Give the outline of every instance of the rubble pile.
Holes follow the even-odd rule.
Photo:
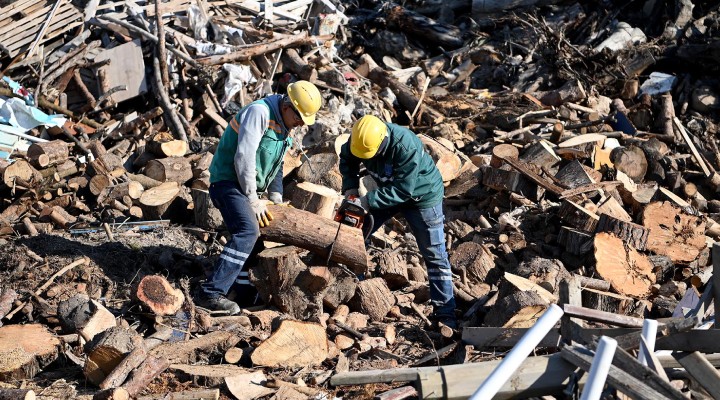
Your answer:
[[[717,345],[713,325],[720,281],[713,274],[720,229],[717,74],[719,10],[712,2],[569,2],[434,0],[398,4],[372,1],[347,3],[328,0],[258,1],[20,1],[0,2],[0,193],[0,241],[0,398],[160,399],[171,392],[175,398],[456,398],[469,397],[521,338],[554,303],[563,306],[564,318],[538,343],[538,351],[499,393],[500,398],[524,398],[581,391],[601,335],[616,337],[618,346],[606,389],[635,398],[717,398]],[[295,144],[284,161],[285,200],[293,207],[270,206],[276,221],[261,230],[265,246],[248,274],[260,300],[236,316],[218,315],[193,304],[196,286],[210,269],[226,240],[222,219],[209,198],[209,165],[228,120],[243,107],[298,80],[314,82],[325,98],[315,125],[294,130]],[[445,230],[461,329],[431,328],[428,279],[415,241],[402,218],[394,218],[371,237],[366,256],[361,233],[332,221],[340,195],[339,151],[354,121],[367,113],[411,128],[422,140],[445,181]],[[639,333],[649,319],[660,322],[651,345]],[[361,195],[376,185],[369,175],[362,178]],[[636,350],[645,357],[645,366],[635,359]]]

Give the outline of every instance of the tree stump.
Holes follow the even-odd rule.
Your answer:
[[[223,217],[218,209],[213,205],[208,191],[196,189],[191,189],[191,193],[194,206],[193,210],[196,225],[204,229],[219,229],[224,223]]]
[[[285,368],[300,367],[319,364],[326,359],[329,349],[325,329],[320,324],[288,320],[284,320],[277,331],[257,347],[251,355],[251,359],[254,365]]]
[[[627,246],[625,241],[615,236],[611,233],[602,232],[596,234],[594,241],[596,265],[595,269],[599,276],[610,283],[612,289],[621,294],[637,298],[643,298],[649,294],[651,285],[655,282],[655,276],[652,265],[646,256],[640,253],[631,246]]]
[[[374,278],[365,280],[359,282],[355,295],[350,303],[352,309],[367,314],[373,321],[381,321],[390,310],[394,304],[394,298],[384,279],[380,278]]]
[[[314,213],[323,217],[333,219],[335,208],[338,198],[338,193],[334,190],[330,188],[309,182],[300,182],[292,188],[292,193],[290,197],[290,203],[293,207]]]
[[[61,140],[53,140],[53,141],[38,143],[34,143],[27,149],[27,156],[30,163],[36,168],[44,168],[67,161],[69,157],[68,143]]]
[[[84,346],[84,351],[86,355],[86,362],[83,370],[84,374],[89,381],[95,385],[100,385],[109,373],[110,374],[127,355],[137,347],[143,345],[142,338],[135,330],[119,327],[113,327],[99,334],[91,341]]]
[[[192,178],[193,175],[190,163],[185,157],[168,157],[161,159],[150,160],[145,167],[144,174],[152,179],[162,182],[167,182],[169,181],[183,184]]]
[[[174,315],[182,306],[185,300],[185,297],[180,289],[173,288],[170,284],[164,277],[157,275],[150,275],[142,278],[135,292],[137,299],[151,311],[155,314],[160,316],[165,315]]]
[[[0,327],[0,380],[5,381],[31,379],[43,368],[52,362],[57,358],[60,341],[45,327],[39,324],[30,324],[26,325],[12,325]]]
[[[706,246],[705,235],[705,229],[706,223],[700,218],[683,212],[669,202],[653,202],[646,207],[642,214],[642,225],[649,229],[647,244],[647,249],[655,253],[668,256],[675,263],[688,263],[694,261]]]

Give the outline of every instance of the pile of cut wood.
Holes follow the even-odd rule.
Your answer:
[[[0,227],[7,266],[0,271],[0,369],[0,397],[91,398],[162,398],[152,393],[177,392],[174,398],[298,398],[334,395],[349,398],[381,392],[380,399],[468,397],[499,363],[486,350],[513,347],[551,304],[564,305],[564,320],[537,345],[551,355],[528,358],[526,367],[500,393],[504,397],[559,395],[587,384],[575,368],[588,369],[599,336],[617,336],[619,348],[607,383],[633,398],[717,397],[715,359],[698,353],[720,353],[710,331],[720,286],[712,272],[720,257],[712,252],[720,234],[720,156],[716,139],[719,101],[716,94],[718,7],[707,4],[648,2],[640,4],[549,2],[481,2],[468,0],[346,4],[332,0],[256,1],[17,1],[0,3],[0,194]],[[276,220],[262,231],[265,246],[248,274],[262,302],[237,316],[215,315],[193,304],[193,291],[225,243],[221,217],[208,198],[209,164],[227,122],[240,108],[301,78],[317,84],[325,100],[316,125],[293,132],[297,144],[284,159],[285,199],[292,207],[271,206]],[[368,112],[413,129],[422,140],[445,180],[445,232],[462,330],[431,330],[428,279],[417,245],[403,219],[393,219],[374,234],[366,252],[360,232],[331,221],[340,197],[339,151],[353,122]],[[102,256],[135,261],[139,250],[147,259],[125,273],[103,270]],[[644,318],[660,321],[655,349],[674,353],[653,355],[653,345],[639,339]],[[158,248],[153,240],[173,233],[182,238],[174,248]],[[363,176],[361,194],[376,187],[370,176]],[[645,353],[645,368],[626,352]],[[59,237],[74,251],[55,248]],[[388,382],[388,386],[341,386]]]

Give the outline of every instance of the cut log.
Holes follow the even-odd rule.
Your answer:
[[[688,263],[694,261],[706,246],[705,237],[705,223],[701,218],[686,214],[669,202],[653,202],[646,207],[642,214],[642,225],[650,230],[647,243],[647,249],[655,253],[668,256],[674,263]]]
[[[450,257],[450,263],[455,269],[464,270],[470,280],[475,283],[482,283],[482,282],[494,284],[501,275],[500,270],[496,268],[494,257],[489,249],[484,245],[473,242],[464,242],[455,249]]]
[[[645,250],[647,244],[650,231],[644,227],[640,225],[620,220],[606,214],[602,214],[595,229],[595,233],[604,232],[612,233],[616,237],[622,239],[624,243],[638,250]]]
[[[292,188],[292,194],[290,198],[290,203],[293,207],[314,213],[323,217],[332,219],[334,216],[334,211],[338,198],[338,192],[330,188],[309,182],[300,182]]]
[[[358,279],[357,276],[347,269],[336,266],[332,266],[329,268],[332,278],[323,298],[323,305],[329,309],[334,310],[348,302],[354,296],[357,286]]]
[[[214,386],[221,385],[225,378],[234,376],[240,374],[245,373],[246,369],[233,365],[198,365],[173,364],[169,367],[182,381],[193,381],[196,385],[207,386]]]
[[[109,388],[95,393],[92,398],[92,400],[130,400],[130,396],[128,392],[123,388]]]
[[[275,305],[280,311],[289,314],[298,319],[308,319],[312,317],[319,317],[322,313],[322,305],[323,293],[331,278],[330,273],[326,268],[325,271],[309,268],[300,260],[297,248],[292,246],[283,246],[264,250],[258,256],[258,264],[250,269],[250,279],[265,303]]]
[[[534,283],[539,285],[548,291],[554,294],[558,294],[561,281],[570,279],[571,275],[560,261],[555,259],[533,256],[519,264],[517,268],[511,271],[514,274],[527,279]],[[505,278],[511,282],[506,272]]]
[[[598,209],[598,214],[606,214],[612,217],[621,221],[628,222],[632,222],[632,218],[623,207],[621,203],[611,196],[606,199],[606,200],[599,204]]]
[[[187,153],[188,147],[186,142],[182,140],[176,140],[168,132],[164,132],[158,134],[145,144],[145,150],[150,152],[159,157],[182,157]]]
[[[176,182],[165,182],[160,185],[144,191],[139,200],[145,217],[151,219],[161,219],[163,218],[173,202],[180,192],[180,185]]]
[[[31,379],[43,368],[52,362],[57,358],[60,341],[45,327],[39,324],[30,324],[26,325],[13,325],[0,327],[0,381],[6,381]]]
[[[159,275],[151,275],[143,277],[134,293],[140,302],[155,314],[160,316],[165,315],[174,315],[182,306],[185,300],[185,297],[180,289],[173,288],[165,278]]]
[[[557,214],[564,222],[581,231],[588,232],[594,232],[600,219],[598,215],[593,212],[588,210],[569,200],[564,200],[558,210]]]
[[[195,223],[198,227],[205,229],[219,229],[224,223],[221,213],[213,204],[208,191],[195,189],[191,189],[191,193],[194,207],[193,208]]]
[[[561,168],[555,176],[556,179],[569,189],[574,189],[597,182],[587,172],[582,164],[578,160],[574,160]]]
[[[636,146],[630,146],[628,147],[618,147],[612,150],[610,158],[616,169],[624,173],[636,183],[642,183],[648,168],[648,163],[645,154],[642,149]]]
[[[407,268],[407,262],[402,254],[397,251],[385,251],[377,256],[377,265],[376,270],[387,283],[390,289],[395,290],[405,286],[409,283]]]
[[[6,167],[3,173],[3,183],[7,186],[12,188],[13,187],[21,182],[31,182],[34,180],[39,180],[40,175],[38,171],[33,168],[27,161],[21,160],[17,160]]]
[[[4,388],[0,388],[0,400],[35,400],[36,396],[33,390],[27,389],[18,389]]]
[[[330,246],[334,243],[330,260],[347,265],[354,273],[364,273],[368,267],[368,262],[361,230],[344,225],[340,225],[340,230],[335,241],[339,223],[302,210],[282,206],[271,205],[267,206],[274,218],[270,225],[261,229],[261,234],[264,240],[292,245],[312,251],[322,257],[327,257]]]
[[[535,292],[531,291],[526,292],[522,291],[517,291],[499,300],[489,311],[484,320],[484,325],[495,327],[518,328],[529,328],[533,325],[548,306],[548,302]]]
[[[295,367],[302,367],[320,364],[326,359],[329,349],[325,329],[320,324],[288,320],[284,320],[277,331],[255,349],[251,356],[253,364],[261,366],[290,368]]]
[[[547,141],[543,140],[539,140],[524,150],[523,154],[520,158],[521,161],[535,165],[541,170],[545,170],[552,174],[556,172],[559,164],[561,160]]]
[[[144,390],[153,379],[168,368],[170,364],[167,358],[159,358],[150,356],[135,370],[129,380],[123,387],[131,397],[135,397]]]
[[[8,288],[0,288],[0,328],[2,325],[1,321],[11,310],[17,297],[17,294],[14,289]]]
[[[163,327],[144,340],[143,344],[137,346],[125,357],[119,363],[105,378],[98,386],[103,389],[115,388],[121,386],[131,372],[141,364],[148,357],[148,352],[169,339],[173,335],[174,329],[167,327]]]
[[[317,71],[313,66],[308,64],[298,53],[296,49],[290,48],[286,48],[281,58],[284,66],[285,66],[292,72],[298,75],[303,80],[307,80],[312,82],[316,80],[318,75]]]
[[[234,347],[229,349],[225,352],[224,359],[228,364],[237,364],[241,359],[244,353],[242,348]]]
[[[88,342],[92,340],[98,334],[108,329],[116,326],[115,316],[101,304],[95,300],[89,299],[86,295],[78,294],[58,304],[57,313],[63,328],[68,332],[76,332]]]
[[[36,168],[44,168],[67,161],[69,157],[68,143],[61,140],[53,140],[53,141],[38,143],[34,143],[27,149],[27,157],[31,164]]]
[[[492,156],[490,160],[490,165],[494,168],[500,168],[504,163],[503,158],[511,158],[518,159],[519,155],[519,151],[517,147],[510,144],[499,144],[494,146],[492,150]]]
[[[107,153],[102,156],[92,161],[88,165],[88,169],[87,171],[90,176],[99,175],[112,175],[116,170],[125,171],[123,165],[124,163],[121,157],[113,153]]]
[[[261,398],[269,395],[275,392],[275,389],[272,389],[265,386],[267,379],[265,375],[262,371],[257,371],[250,373],[239,374],[225,378],[225,384],[232,395],[233,394],[237,399],[248,400]]]
[[[398,5],[387,9],[386,14],[388,20],[392,26],[396,27],[401,31],[419,38],[422,38],[440,46],[453,49],[463,45],[462,34],[460,30],[456,26],[437,21]]]
[[[542,193],[536,184],[519,172],[515,170],[498,169],[487,166],[481,167],[482,175],[482,183],[483,185],[499,191],[508,191],[516,193],[534,201],[538,199]]]
[[[141,184],[145,190],[156,187],[164,183],[150,178],[144,175],[129,174],[128,172],[127,176],[129,180],[137,182]]]
[[[558,297],[555,295],[545,287],[529,279],[507,272],[504,272],[504,279],[518,290],[524,292],[533,292],[537,294],[547,303],[557,303]]]
[[[342,177],[339,171],[339,156],[333,153],[321,153],[310,156],[300,167],[297,173],[297,178],[301,181],[309,182],[328,187],[340,193],[342,187]]]
[[[642,311],[645,307],[637,307],[635,299],[614,293],[591,289],[586,287],[582,289],[582,304],[586,307],[591,309],[603,311],[620,315],[628,315],[643,316],[637,311]]]
[[[625,241],[610,233],[602,232],[595,235],[594,241],[596,265],[595,269],[599,276],[610,283],[612,289],[621,294],[642,299],[649,294],[651,285],[655,282],[655,275],[653,271],[653,267],[648,258],[630,246],[626,245]]]
[[[460,174],[462,167],[462,160],[453,151],[435,140],[423,134],[419,134],[418,136],[435,163],[441,175],[444,182],[449,182],[456,178]]]
[[[84,346],[84,352],[87,358],[83,371],[86,378],[95,385],[100,385],[103,381],[129,353],[139,346],[143,346],[142,338],[135,330],[122,327],[113,327],[99,334]]]
[[[191,166],[189,161],[183,157],[170,157],[166,158],[152,160],[148,162],[144,170],[144,174],[152,179],[162,182],[166,182],[169,181],[183,184],[193,177]]]
[[[581,255],[589,253],[593,250],[593,236],[592,234],[567,227],[561,227],[557,239],[558,243],[562,244],[569,253],[576,255]]]
[[[394,297],[387,284],[382,278],[373,278],[359,282],[355,295],[350,302],[351,309],[367,314],[373,321],[381,321],[388,313],[394,304]]]
[[[89,184],[89,189],[92,194],[96,196],[99,196],[110,187],[111,183],[111,179],[106,175],[100,174],[96,174],[90,179]]]

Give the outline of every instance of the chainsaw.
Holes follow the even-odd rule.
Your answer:
[[[346,225],[354,228],[361,229],[367,218],[368,222],[368,225],[364,239],[367,240],[367,235],[369,235],[373,228],[373,219],[372,214],[365,210],[357,196],[348,196],[343,200],[336,213],[334,220],[339,223],[338,228],[333,241],[328,248],[328,254],[326,260],[326,266],[329,262],[342,225]]]

